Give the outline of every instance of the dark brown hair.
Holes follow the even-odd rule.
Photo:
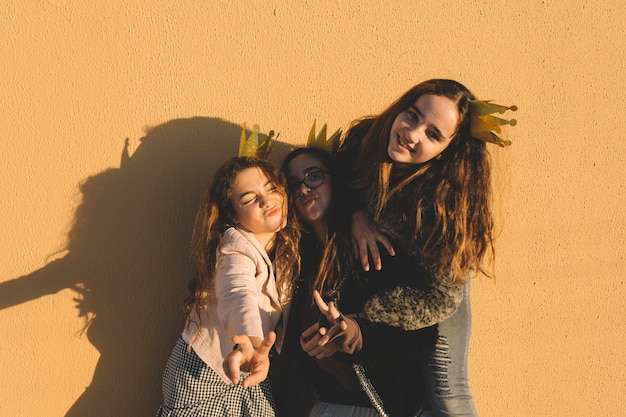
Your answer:
[[[355,156],[348,172],[348,183],[352,188],[360,190],[370,213],[378,224],[399,236],[409,251],[416,253],[425,266],[439,277],[449,277],[455,282],[463,282],[469,272],[476,269],[490,276],[482,264],[487,251],[493,256],[493,228],[491,178],[491,161],[485,143],[470,136],[469,102],[476,98],[464,85],[452,80],[434,79],[420,83],[409,90],[379,115],[356,120],[348,131],[339,152],[353,152]],[[393,162],[386,153],[391,127],[397,116],[414,104],[417,99],[426,93],[448,98],[456,103],[459,114],[459,124],[449,146],[438,156],[423,164],[417,165],[394,185],[390,184]]]
[[[347,222],[341,218],[341,212],[337,206],[340,199],[338,195],[340,191],[337,180],[333,178],[331,190],[331,205],[326,209],[331,212],[323,214],[327,220],[325,241],[319,242],[322,246],[322,253],[319,267],[315,277],[309,284],[311,289],[316,289],[323,295],[338,289],[339,277],[344,275],[353,270],[352,257],[342,252],[349,251],[350,245],[348,238]],[[301,147],[295,149],[286,156],[281,165],[281,169],[286,176],[291,162],[300,155],[309,155],[317,159],[324,168],[334,177],[337,172],[336,162],[333,155],[323,149],[307,147]],[[295,204],[291,204],[296,196],[290,196],[290,211],[295,212]],[[304,220],[299,219],[305,231],[308,226]]]

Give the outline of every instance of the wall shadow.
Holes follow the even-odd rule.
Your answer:
[[[67,412],[66,417],[154,416],[161,402],[161,380],[166,361],[183,327],[182,302],[185,296],[186,284],[192,273],[189,260],[189,244],[195,213],[207,183],[217,167],[224,161],[237,153],[241,126],[216,118],[197,117],[173,120],[149,129],[132,156],[128,152],[128,142],[124,147],[120,167],[107,170],[86,179],[80,187],[82,201],[76,211],[73,226],[68,234],[66,255],[27,275],[0,283],[0,310],[68,288],[77,291],[76,308],[80,316],[85,318],[85,335],[100,354],[91,384]],[[271,159],[277,162],[289,151],[289,144],[277,143]]]

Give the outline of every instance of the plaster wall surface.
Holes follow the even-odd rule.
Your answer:
[[[622,352],[626,333],[626,127],[626,41],[625,37],[626,5],[622,0],[570,0],[374,1],[126,1],[92,2],[67,0],[7,1],[0,3],[0,174],[0,416],[151,416],[159,408],[161,377],[165,362],[183,326],[181,304],[190,272],[187,249],[194,213],[206,183],[220,162],[236,154],[241,122],[260,123],[262,131],[277,130],[282,141],[275,158],[285,154],[289,145],[303,143],[314,118],[333,129],[346,128],[353,119],[380,111],[414,84],[433,77],[459,79],[481,98],[518,105],[517,126],[504,132],[514,145],[494,150],[499,227],[495,281],[482,277],[472,281],[473,328],[469,382],[481,417],[544,415],[559,417],[578,415],[619,416],[626,402],[626,360]]]

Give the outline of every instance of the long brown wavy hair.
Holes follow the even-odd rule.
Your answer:
[[[471,271],[478,270],[488,276],[493,275],[482,263],[488,253],[493,261],[495,253],[493,245],[494,229],[492,209],[491,160],[485,143],[470,136],[469,102],[476,98],[464,85],[452,80],[434,79],[420,83],[409,90],[379,115],[356,120],[348,131],[339,152],[355,152],[353,162],[347,173],[349,185],[363,193],[365,204],[378,225],[400,238],[409,251],[419,256],[421,262],[439,278],[447,277],[460,284]],[[438,156],[423,164],[416,165],[396,178],[393,173],[393,161],[389,158],[387,150],[391,126],[398,115],[413,105],[418,98],[426,93],[446,97],[455,102],[459,113],[459,124],[450,145]]]
[[[287,197],[284,177],[276,165],[269,161],[251,157],[234,157],[219,168],[210,183],[197,213],[191,242],[191,256],[196,266],[197,274],[188,284],[189,293],[185,302],[185,312],[188,317],[195,310],[201,320],[201,310],[206,310],[212,294],[217,251],[224,232],[235,224],[231,220],[235,212],[231,202],[231,191],[238,175],[247,168],[260,168],[283,196],[283,216],[287,219],[285,227],[276,233],[275,244],[276,283],[281,299],[290,298],[293,281],[299,273],[300,259],[298,251],[300,236],[300,228],[294,215],[289,214]]]

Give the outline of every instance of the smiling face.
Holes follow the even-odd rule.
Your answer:
[[[459,123],[459,115],[456,103],[447,97],[429,94],[422,94],[414,104],[398,115],[392,124],[388,146],[388,155],[394,162],[402,164],[418,164],[426,162],[436,157],[447,148],[453,138]]]
[[[297,156],[290,161],[286,171],[287,179],[291,192],[292,200],[298,214],[302,220],[310,224],[314,227],[318,226],[326,227],[327,212],[331,203],[331,178],[327,168],[315,155],[304,153]],[[308,187],[303,180],[310,184]],[[317,185],[320,180],[321,184]]]
[[[286,200],[277,185],[271,182],[263,170],[257,167],[246,168],[238,174],[232,186],[230,199],[234,212],[232,218],[233,222],[240,225],[257,236],[261,242],[265,242],[286,225]]]

